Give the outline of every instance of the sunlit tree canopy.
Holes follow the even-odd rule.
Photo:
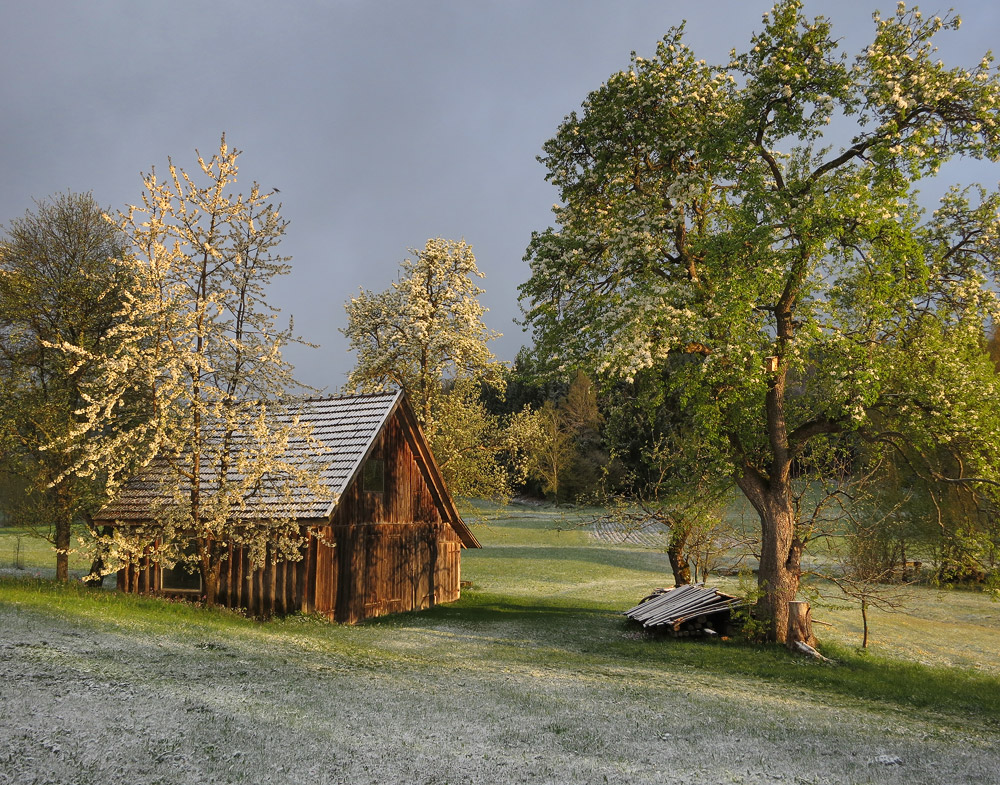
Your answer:
[[[650,60],[634,55],[629,68],[613,75],[563,122],[541,158],[560,194],[553,227],[534,235],[526,255],[532,270],[521,297],[539,355],[553,367],[583,366],[607,378],[631,379],[645,369],[668,366],[668,383],[700,441],[714,446],[716,470],[732,476],[762,517],[761,581],[768,586],[761,610],[781,639],[784,604],[795,594],[805,533],[797,529],[790,470],[811,443],[863,432],[871,439],[947,442],[964,451],[966,470],[993,477],[1000,434],[996,414],[982,402],[992,398],[996,377],[983,352],[984,326],[997,316],[998,194],[975,186],[954,187],[931,212],[920,208],[915,187],[956,156],[995,160],[1000,153],[1000,82],[988,53],[969,68],[946,65],[936,57],[934,38],[959,27],[958,16],[928,17],[901,4],[888,17],[875,14],[872,42],[852,59],[840,51],[840,39],[829,21],[805,16],[801,2],[778,2],[743,52],[716,66],[699,59],[684,43],[683,26],[669,31]]]

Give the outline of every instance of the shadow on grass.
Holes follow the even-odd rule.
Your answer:
[[[845,648],[822,646],[824,652],[836,661],[833,665],[803,658],[780,645],[765,645],[714,639],[676,639],[648,634],[611,609],[581,606],[578,600],[541,599],[521,602],[503,595],[469,592],[459,602],[435,607],[429,611],[379,618],[365,624],[377,625],[403,624],[431,628],[446,624],[450,629],[467,627],[470,634],[480,634],[491,627],[493,637],[505,641],[513,649],[526,646],[525,659],[540,646],[564,657],[567,670],[637,666],[689,673],[693,670],[723,678],[741,678],[747,688],[778,695],[790,689],[806,690],[820,703],[834,695],[873,707],[884,705],[887,709],[918,710],[932,718],[963,726],[973,721],[992,728],[1000,727],[1000,678],[961,668],[934,667],[875,656]]]
[[[382,628],[391,635],[391,627],[466,629],[472,638],[488,633],[492,641],[505,644],[501,661],[527,664],[542,656],[550,667],[593,674],[603,667],[656,669],[669,672],[704,672],[722,680],[738,679],[744,688],[778,695],[792,687],[807,691],[820,704],[835,695],[871,707],[920,712],[929,721],[969,727],[970,723],[993,729],[1000,727],[1000,678],[966,669],[935,667],[859,653],[850,649],[822,645],[823,652],[838,662],[832,665],[804,659],[777,645],[766,646],[727,641],[654,638],[627,624],[617,611],[567,598],[516,599],[506,595],[469,591],[460,601],[417,613],[397,614],[369,621],[363,627]],[[264,625],[225,611],[112,592],[103,592],[49,581],[0,578],[0,603],[20,604],[67,619],[98,618],[137,635],[175,636],[183,629],[189,633],[236,634],[242,631],[252,635]],[[356,638],[350,629],[307,620],[317,634],[348,644]],[[281,621],[273,629],[280,633]]]
[[[460,601],[436,606],[430,609],[380,617],[365,621],[366,626],[392,625],[398,620],[421,626],[434,626],[442,622],[452,625],[475,625],[516,622],[529,626],[537,626],[539,631],[564,629],[567,624],[590,627],[599,619],[616,619],[618,614],[613,610],[596,606],[582,606],[575,600],[546,599],[527,601],[519,601],[503,595],[474,592],[466,592]]]

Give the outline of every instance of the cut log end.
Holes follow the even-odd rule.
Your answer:
[[[808,603],[803,601],[791,601],[788,605],[788,622],[786,638],[786,645],[794,649],[798,643],[803,643],[814,649],[816,642],[812,629],[811,609]]]

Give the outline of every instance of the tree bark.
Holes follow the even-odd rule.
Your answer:
[[[89,587],[94,588],[102,588],[105,580],[105,575],[103,574],[104,566],[104,561],[102,556],[98,555],[93,560],[88,575],[83,578],[84,583]]]
[[[98,543],[96,553],[93,559],[88,575],[83,579],[87,586],[95,588],[99,588],[103,587],[105,578],[104,569],[105,565],[104,558],[104,554],[100,543]],[[95,538],[110,536],[113,532],[113,527],[109,526],[99,527],[95,526],[91,517],[86,515],[87,522]]]
[[[765,508],[765,514],[761,517],[762,531],[761,555],[758,577],[758,583],[763,592],[758,604],[758,617],[769,622],[769,638],[777,642],[785,642],[787,632],[789,605],[794,600],[799,588],[802,544],[795,535],[795,518],[790,499],[773,499]]]
[[[202,586],[206,607],[212,607],[216,604],[221,568],[214,542],[207,538],[199,544]]]
[[[71,534],[71,521],[67,520],[57,520],[55,527],[56,569],[56,580],[62,582],[68,582],[68,554],[70,546]]]
[[[668,558],[672,571],[676,586],[686,585],[691,583],[691,576],[690,569],[686,560],[680,550],[674,548],[672,544],[668,550]]]
[[[203,587],[205,599],[205,605],[210,608],[215,606],[217,593],[217,580],[214,568],[210,567],[207,571],[203,573]]]
[[[784,351],[778,351],[779,366],[771,376],[765,399],[765,422],[770,451],[770,460],[765,473],[743,457],[741,466],[736,475],[737,484],[754,507],[761,521],[761,549],[758,579],[761,595],[755,610],[755,617],[767,625],[766,635],[769,640],[782,643],[787,640],[789,603],[795,600],[801,576],[801,558],[804,544],[797,535],[797,522],[792,493],[791,472],[793,456],[785,414],[785,395],[787,367],[782,358]],[[793,335],[792,304],[795,288],[791,280],[781,300],[774,310],[777,322],[779,345],[786,345]]]
[[[667,553],[676,586],[691,584],[691,572],[684,551],[689,531],[683,528],[679,530],[675,524],[668,546]]]
[[[793,647],[795,643],[800,642],[804,643],[811,647],[815,647],[816,640],[812,632],[811,610],[809,604],[803,601],[793,601],[788,603],[787,616],[788,616],[786,638],[786,645]]]
[[[766,636],[768,640],[784,643],[787,635],[788,615],[788,604],[795,600],[799,585],[801,572],[800,566],[803,544],[796,535],[796,521],[790,486],[786,483],[773,484],[748,465],[735,481],[757,512],[761,523],[761,549],[758,576],[758,585],[761,591],[754,613],[756,618],[767,625]]]

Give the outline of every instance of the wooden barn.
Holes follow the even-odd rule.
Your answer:
[[[425,608],[459,599],[461,549],[482,547],[459,515],[410,406],[401,392],[309,399],[296,406],[300,422],[311,426],[313,438],[322,445],[319,474],[322,492],[304,490],[292,502],[294,519],[300,524],[304,541],[301,561],[267,560],[263,568],[253,569],[242,547],[229,546],[229,557],[223,564],[217,602],[259,616],[299,611],[320,613],[338,622],[351,623],[386,614]],[[163,567],[149,556],[155,542],[145,556],[128,563],[117,575],[117,588],[132,592],[195,597],[201,593],[201,575]],[[149,484],[139,481],[128,484],[118,500],[103,509],[96,519],[105,525],[134,526],[150,522]]]

